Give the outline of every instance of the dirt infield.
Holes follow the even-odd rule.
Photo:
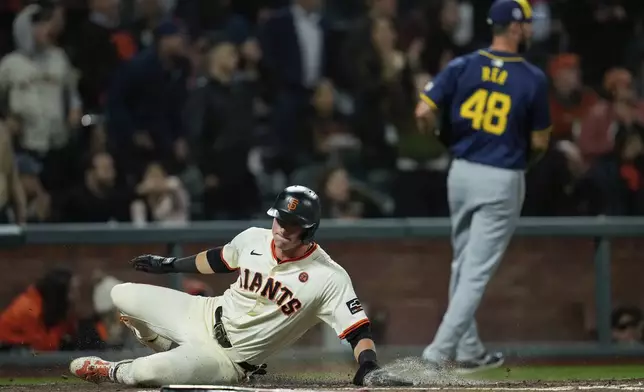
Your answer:
[[[427,391],[456,392],[512,392],[609,391],[644,391],[644,365],[622,365],[600,366],[585,365],[573,367],[557,366],[517,367],[510,365],[469,376],[458,376],[450,371],[441,374],[427,370],[426,366],[414,359],[403,358],[384,365],[388,372],[414,382],[415,388],[355,388],[350,383],[355,371],[355,364],[332,366],[309,365],[293,366],[292,364],[276,363],[269,365],[269,374],[258,377],[235,388],[225,388],[230,392],[330,392],[353,391],[416,392]],[[65,392],[158,391],[160,389],[135,388],[112,384],[97,385],[83,382],[71,376],[66,368],[32,369],[0,367],[0,383],[0,392],[55,391]]]
[[[454,392],[476,392],[480,391],[499,392],[510,392],[514,391],[529,392],[592,391],[590,392],[640,391],[644,392],[644,379],[592,381],[569,381],[553,382],[531,381],[501,382],[470,382],[460,385],[451,385],[442,383],[437,385],[426,385],[410,388],[356,388],[347,383],[341,382],[308,382],[304,380],[292,380],[276,378],[244,384],[242,392],[323,392],[356,391],[416,392],[429,391]],[[112,384],[105,384],[97,385],[88,383],[74,382],[61,379],[61,382],[12,385],[0,385],[0,392],[20,392],[37,391],[68,392],[155,391],[159,389],[129,387]]]

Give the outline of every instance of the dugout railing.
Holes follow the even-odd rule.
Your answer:
[[[585,237],[594,239],[594,260],[588,262],[594,265],[597,341],[578,343],[538,343],[488,344],[490,348],[503,350],[509,357],[534,358],[581,358],[618,356],[631,357],[644,357],[644,347],[615,345],[611,343],[611,239],[618,237],[644,237],[644,218],[616,217],[556,217],[552,218],[521,218],[516,236],[539,237]],[[11,225],[0,225],[0,247],[16,247],[34,245],[115,245],[138,244],[165,244],[170,255],[181,256],[183,244],[225,242],[249,226],[268,227],[269,221],[233,221],[199,222],[183,225],[162,226],[156,225],[136,226],[128,224],[41,224],[22,227]],[[320,241],[371,241],[383,239],[396,239],[449,238],[450,224],[448,219],[411,219],[382,219],[351,221],[325,221],[318,233]],[[60,352],[31,355],[15,355],[0,352],[0,365],[50,366],[63,364],[77,354]],[[340,345],[333,346],[291,349],[280,354],[281,359],[301,361],[320,357],[321,349],[327,357],[336,355],[340,358],[351,358],[350,350]],[[419,355],[423,347],[383,347],[378,349],[386,357]],[[130,352],[114,352],[102,355],[108,359],[117,359],[139,354]],[[171,275],[169,285],[176,287],[180,284],[181,276]]]

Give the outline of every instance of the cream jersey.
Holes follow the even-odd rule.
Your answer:
[[[323,321],[332,327],[341,339],[369,321],[356,295],[349,274],[315,243],[306,254],[296,259],[277,260],[271,230],[259,228],[249,228],[238,235],[222,248],[221,255],[229,270],[239,270],[239,277],[222,296],[223,322],[233,347],[227,351],[230,358],[237,362],[244,361],[257,364],[294,342],[318,322]]]

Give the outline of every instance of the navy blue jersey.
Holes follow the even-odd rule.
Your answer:
[[[443,114],[441,128],[441,132],[447,132],[448,146],[454,157],[481,164],[508,169],[526,169],[530,144],[530,133],[535,132],[548,132],[550,128],[547,79],[543,72],[517,55],[486,50],[480,50],[455,59],[429,83],[421,94],[421,98],[434,109],[441,109]]]

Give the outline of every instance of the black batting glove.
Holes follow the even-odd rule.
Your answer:
[[[173,264],[176,259],[175,257],[167,258],[165,257],[146,254],[137,257],[130,261],[130,263],[135,270],[149,273],[160,274],[170,273],[174,272],[174,266]]]
[[[367,375],[372,372],[380,368],[380,366],[375,362],[370,361],[366,361],[361,364],[353,379],[353,384],[357,386],[364,386],[364,380]]]

